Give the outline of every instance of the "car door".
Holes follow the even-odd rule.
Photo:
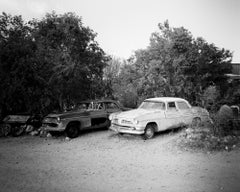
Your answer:
[[[108,117],[107,113],[105,109],[104,103],[100,102],[98,103],[94,103],[94,108],[91,112],[90,110],[91,126],[91,128],[95,129],[96,128],[101,128],[106,126],[108,122],[107,123]]]
[[[192,114],[191,107],[187,102],[183,101],[177,101],[176,104],[182,118],[181,119],[181,123],[185,125],[187,125],[191,123],[192,121],[193,116]]]
[[[176,103],[173,101],[169,102],[167,102],[167,108],[165,112],[166,120],[166,124],[167,128],[175,128],[180,126],[181,119],[181,115],[178,109],[177,110]]]

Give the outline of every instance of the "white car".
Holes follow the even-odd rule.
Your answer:
[[[193,123],[195,125],[205,121],[211,121],[209,117],[208,111],[200,107],[192,107],[186,99],[171,97],[160,97],[156,98],[151,98],[144,100],[140,106],[136,109],[124,112],[120,112],[111,114],[109,118],[111,120],[111,124],[110,129],[118,133],[123,133],[143,135],[145,139],[149,139],[153,137],[155,133],[161,131],[180,127],[189,125]]]

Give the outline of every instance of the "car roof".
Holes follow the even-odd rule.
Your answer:
[[[101,99],[97,100],[84,100],[76,103],[80,103],[78,104],[83,103],[88,103],[95,102],[93,103],[100,102],[110,102],[119,103],[117,101],[109,99]]]
[[[186,101],[186,100],[181,98],[175,97],[158,97],[154,98],[149,98],[144,101],[151,101],[162,102],[166,102],[181,101]]]

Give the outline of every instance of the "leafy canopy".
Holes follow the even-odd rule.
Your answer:
[[[108,58],[95,40],[97,34],[88,27],[84,26],[81,18],[73,13],[66,13],[62,15],[58,15],[54,12],[46,14],[43,19],[39,20],[34,19],[28,22],[24,22],[21,16],[13,16],[3,13],[0,16],[0,74],[1,86],[0,101],[1,108],[7,112],[42,112],[45,108],[47,113],[54,108],[63,108],[65,105],[73,103],[83,99],[99,97],[103,95],[101,86],[104,85],[103,80],[103,69],[106,65]]]

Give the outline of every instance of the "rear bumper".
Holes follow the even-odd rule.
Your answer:
[[[108,128],[111,130],[118,133],[122,133],[135,134],[139,135],[144,134],[144,129],[140,128],[141,129],[134,127],[127,127],[114,124],[110,124],[112,125]]]

